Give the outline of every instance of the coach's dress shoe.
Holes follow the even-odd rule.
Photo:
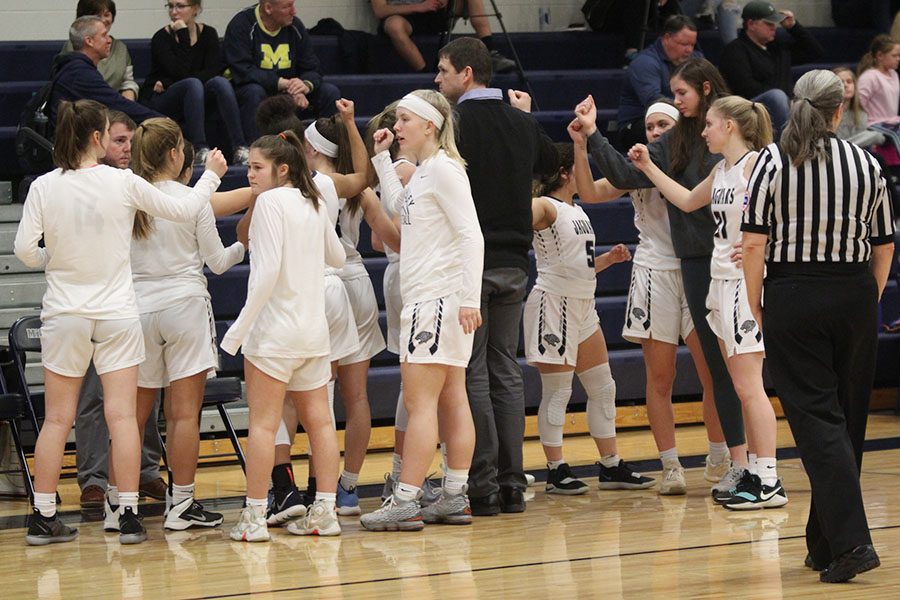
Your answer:
[[[95,509],[99,510],[103,508],[106,496],[104,491],[100,486],[94,485],[89,485],[82,490],[80,498],[80,505],[82,509]]]
[[[834,559],[827,567],[820,572],[820,581],[826,583],[840,583],[848,581],[857,575],[880,566],[880,560],[871,544],[858,546]]]
[[[516,488],[501,488],[500,495],[500,508],[503,513],[524,513],[526,508],[523,490]]]
[[[486,496],[477,497],[473,496],[469,497],[471,511],[473,516],[494,516],[500,513],[501,509],[500,496],[498,493],[493,493]]]
[[[147,497],[157,500],[164,500],[168,489],[168,485],[161,477],[154,480],[140,484],[139,489],[140,496]]]

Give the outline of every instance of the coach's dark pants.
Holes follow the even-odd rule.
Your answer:
[[[821,267],[787,265],[770,267],[765,286],[763,327],[769,371],[787,417],[811,485],[812,499],[806,534],[808,550],[815,563],[823,565],[858,545],[871,543],[859,481],[870,394],[874,379],[877,344],[877,285],[866,265],[832,265]]]
[[[696,332],[713,381],[713,393],[720,423],[728,446],[733,447],[743,445],[745,438],[740,399],[735,391],[720,348],[718,338],[712,331],[706,318],[709,311],[706,307],[706,300],[710,285],[710,257],[681,258],[681,268],[685,295]]]
[[[501,487],[525,489],[522,451],[525,423],[524,388],[521,369],[516,358],[527,277],[525,270],[515,268],[496,268],[483,271],[481,309],[483,324],[475,333],[472,354],[466,376],[467,392],[475,427],[476,441],[474,454],[469,476],[469,496],[482,497],[498,492]]]

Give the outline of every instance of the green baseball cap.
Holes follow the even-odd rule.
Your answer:
[[[785,19],[785,16],[778,12],[776,10],[772,4],[761,0],[752,0],[744,6],[741,16],[743,20],[764,20],[774,24],[778,24]]]

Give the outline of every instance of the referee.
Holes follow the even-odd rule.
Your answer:
[[[764,331],[769,370],[781,400],[811,485],[812,497],[806,532],[808,554],[805,565],[820,572],[820,582],[842,582],[881,565],[871,541],[859,481],[870,393],[874,378],[877,343],[877,305],[888,276],[893,252],[894,223],[886,186],[878,161],[857,146],[833,136],[842,115],[842,81],[830,71],[813,70],[796,82],[790,116],[779,144],[770,145],[760,153],[748,186],[748,201],[743,220],[744,269],[750,306]],[[767,271],[762,302],[764,267]]]

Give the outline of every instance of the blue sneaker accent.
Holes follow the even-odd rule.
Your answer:
[[[347,490],[339,483],[337,488],[336,503],[336,510],[339,515],[344,516],[352,516],[361,514],[361,510],[359,504],[359,498],[355,487],[351,490]]]

